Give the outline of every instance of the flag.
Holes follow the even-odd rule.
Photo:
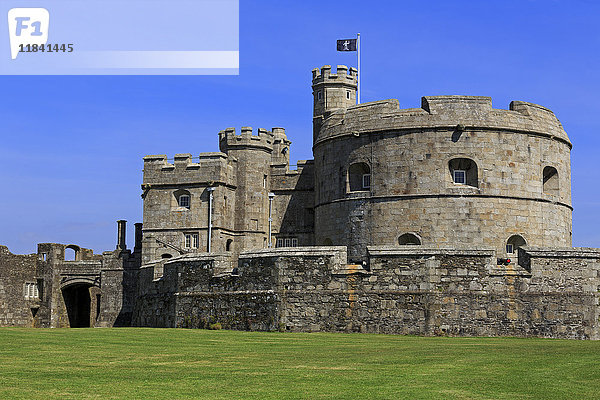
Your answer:
[[[357,40],[356,38],[354,39],[345,39],[337,40],[337,51],[357,51]]]

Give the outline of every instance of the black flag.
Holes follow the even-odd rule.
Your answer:
[[[356,38],[354,39],[345,39],[337,40],[337,51],[357,51],[357,40]]]

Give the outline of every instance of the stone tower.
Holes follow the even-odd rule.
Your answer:
[[[319,245],[329,244],[348,246],[348,258],[359,260],[364,258],[367,246],[386,245],[463,246],[483,246],[496,249],[497,254],[515,259],[517,247],[524,246],[571,246],[571,203],[570,140],[553,112],[532,102],[512,101],[508,110],[494,109],[490,97],[468,96],[434,96],[422,98],[421,108],[401,109],[397,100],[383,100],[325,112],[319,124],[313,147],[315,162],[315,242]]]
[[[327,118],[330,112],[337,109],[347,108],[356,104],[357,80],[357,69],[348,67],[343,65],[338,65],[336,73],[332,73],[330,65],[325,65],[320,70],[316,68],[312,70],[313,108],[313,142],[317,137],[323,120]]]
[[[251,127],[242,127],[240,136],[231,128],[220,134],[220,150],[236,161],[236,186],[235,203],[233,216],[234,220],[234,232],[244,232],[243,236],[233,238],[237,249],[260,248],[266,247],[268,234],[268,214],[269,172],[273,149],[274,135],[265,129],[258,129],[254,136]],[[275,130],[281,143],[286,133]]]

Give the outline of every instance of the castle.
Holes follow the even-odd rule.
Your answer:
[[[290,144],[284,129],[229,128],[218,133],[220,153],[145,156],[142,188],[144,222],[136,225],[134,251],[125,247],[125,221],[118,221],[117,250],[99,255],[73,245],[39,244],[37,254],[20,256],[0,247],[0,325],[60,327],[73,326],[140,326],[201,328],[217,322],[229,329],[400,333],[424,335],[499,335],[599,339],[600,249],[571,248],[570,140],[552,111],[534,104],[514,100],[507,110],[493,109],[489,97],[461,96],[422,97],[421,108],[400,109],[397,100],[386,100],[356,105],[357,73],[355,68],[325,66],[312,72],[313,108],[313,160],[299,161],[295,169],[290,167]],[[75,261],[63,261],[66,248],[75,249]]]

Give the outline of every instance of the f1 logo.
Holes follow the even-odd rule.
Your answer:
[[[8,13],[8,22],[11,52],[11,58],[16,59],[18,54],[21,49],[21,46],[35,44],[39,45],[46,44],[48,39],[49,19],[49,13],[47,9],[43,8],[11,8]]]

